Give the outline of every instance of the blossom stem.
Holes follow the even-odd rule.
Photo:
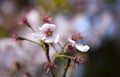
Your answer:
[[[24,38],[24,40],[31,42],[40,46],[41,46],[41,47],[45,52],[45,49],[43,45],[34,41],[30,40],[31,39]],[[22,38],[23,38],[23,37],[22,36]]]
[[[49,63],[51,63],[50,56],[49,56],[49,45],[47,43],[44,43],[44,46],[41,44],[34,41],[28,39],[30,39],[24,38],[24,40],[27,40],[27,41],[37,44],[37,45],[40,45],[46,54],[46,57],[47,57]],[[52,75],[52,77],[55,77],[53,71],[51,71],[51,75]],[[44,46],[45,46],[45,47]]]
[[[40,45],[40,44],[36,42],[26,38],[23,38],[26,40],[35,44]]]
[[[35,31],[34,30],[28,22],[26,24],[34,33]]]
[[[62,50],[62,46],[58,41],[58,44]]]
[[[71,60],[72,59],[68,59],[67,62],[67,64],[64,70],[63,76],[61,77],[66,77],[66,74],[70,66]]]
[[[49,52],[49,44],[45,43],[44,44],[44,45],[46,49],[46,56],[49,63],[51,63]],[[51,72],[52,77],[55,77],[52,69]]]
[[[57,58],[61,58],[64,57],[62,58],[74,59],[71,57],[66,55],[62,55],[56,54],[53,59],[52,61],[53,61]]]
[[[56,52],[57,53],[58,52],[56,48],[53,44],[50,44],[54,49]]]
[[[46,56],[49,63],[51,63],[51,61],[49,56],[49,52],[46,52]]]
[[[52,77],[56,77],[55,76],[54,74],[52,70],[51,73]]]
[[[65,55],[58,55],[55,57],[62,57],[70,59],[72,59],[72,57]]]
[[[60,49],[62,49],[61,52],[64,52],[64,49],[67,44],[71,42],[66,42],[68,43],[65,43],[63,47]]]
[[[68,42],[61,48],[64,49],[66,45],[70,43],[71,42]]]
[[[48,60],[49,63],[51,63],[50,57],[49,54],[49,44],[45,43],[44,44],[44,45],[46,49],[46,56]]]
[[[70,68],[70,77],[73,77],[74,72],[73,74],[74,70],[74,67],[72,65]]]
[[[33,28],[31,26],[30,29],[34,32],[35,32]]]

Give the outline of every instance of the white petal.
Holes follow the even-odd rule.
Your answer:
[[[40,35],[42,34],[35,32],[37,33],[32,33],[32,36],[35,38],[41,39],[43,36],[44,35]]]
[[[54,31],[56,28],[57,27],[53,24],[49,24],[48,28],[50,28],[50,30]]]
[[[75,47],[82,52],[87,52],[90,48],[88,45],[76,44],[75,43]]]
[[[54,43],[58,43],[59,39],[59,35],[57,35],[54,41]]]
[[[42,40],[46,40],[44,41],[48,43],[55,42],[55,43],[58,42],[58,38],[59,38],[56,33],[55,28],[56,30],[56,26],[53,24],[49,24],[47,23],[45,24],[39,28],[42,35],[43,35]],[[52,36],[47,37],[45,32],[48,30],[49,28],[52,32],[53,30],[53,32]]]
[[[39,27],[40,32],[43,33],[48,29],[44,27]]]
[[[48,23],[44,24],[40,27],[39,28],[40,31],[44,31],[48,29],[48,28],[52,30],[53,32],[56,28],[57,27],[53,24],[49,24]]]
[[[45,42],[48,43],[52,43],[54,39],[51,37],[49,37],[45,39]]]
[[[75,43],[75,41],[73,41],[73,40],[69,38],[68,41],[72,43]]]
[[[42,40],[45,40],[46,38],[46,36],[44,36],[43,35]]]

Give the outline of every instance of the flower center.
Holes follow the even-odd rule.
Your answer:
[[[54,32],[49,29],[45,32],[47,37],[50,36],[52,36],[53,33]]]

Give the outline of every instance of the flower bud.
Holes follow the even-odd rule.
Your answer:
[[[50,23],[52,19],[52,18],[48,16],[44,16],[43,18],[43,22],[48,23]]]
[[[72,44],[68,44],[67,46],[67,50],[70,51],[71,51],[75,48],[74,47]]]
[[[17,34],[13,34],[12,37],[16,42],[19,38]]]
[[[12,34],[12,38],[16,41],[21,40],[25,40],[25,38],[20,37],[16,34]]]
[[[30,28],[32,28],[28,21],[26,17],[22,17],[18,20],[18,24],[21,25],[25,25],[29,27]]]

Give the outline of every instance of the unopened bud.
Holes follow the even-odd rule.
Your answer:
[[[12,38],[16,41],[21,40],[25,40],[25,38],[20,37],[16,34],[12,34]]]
[[[44,16],[43,18],[43,22],[48,23],[50,23],[52,19],[52,18],[48,16]]]
[[[75,47],[71,44],[68,44],[67,46],[67,50],[72,51],[74,48]]]

